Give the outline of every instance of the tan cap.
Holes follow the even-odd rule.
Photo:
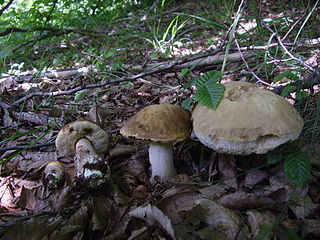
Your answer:
[[[226,87],[224,96],[216,110],[212,110],[198,103],[193,111],[192,116],[194,132],[203,144],[219,152],[234,154],[264,153],[288,141],[296,139],[299,135],[304,124],[304,121],[294,107],[287,101],[283,97],[279,96],[268,90],[258,88],[254,85],[246,82],[238,82],[233,81],[223,84]]]
[[[181,141],[187,137],[191,128],[190,113],[177,105],[165,104],[159,104],[157,105],[151,105],[146,107],[137,113],[130,119],[126,123],[121,129],[120,132],[123,136],[129,137],[133,137],[138,139],[147,140],[155,142],[168,143]]]
[[[99,125],[93,122],[86,120],[78,120],[68,124],[62,128],[58,134],[55,142],[60,156],[71,156],[75,155],[75,146],[77,141],[81,138],[85,138],[89,139],[96,153],[100,154],[106,152],[108,148],[109,141],[109,137],[107,132],[102,129]]]

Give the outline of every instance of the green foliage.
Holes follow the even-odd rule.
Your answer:
[[[301,151],[297,151],[295,152],[290,154],[286,156],[285,157],[284,166],[284,170],[287,177],[296,185],[300,187],[301,187],[310,176],[311,168],[311,160],[309,156],[305,153]]]
[[[283,228],[285,233],[286,239],[295,240],[301,240],[301,238],[291,229],[284,226]]]
[[[296,91],[297,89],[297,87],[296,86],[288,85],[283,89],[282,93],[281,91],[281,96],[284,97],[288,96],[289,94]]]
[[[256,238],[254,239],[259,240],[266,240],[270,239],[270,238],[272,234],[273,229],[275,225],[274,223],[265,223],[263,224],[262,224],[259,232]]]
[[[291,71],[287,71],[285,72],[284,72],[278,75],[274,78],[273,82],[277,82],[283,80],[285,78],[292,80],[299,80],[299,78],[298,74],[294,73],[296,72]]]
[[[173,18],[165,29],[164,33],[163,31],[162,33],[161,23],[161,19],[156,19],[153,25],[153,39],[145,38],[145,40],[152,44],[156,52],[154,53],[154,57],[164,55],[165,57],[169,57],[172,47],[178,45],[182,39],[177,39],[178,32],[182,30],[185,26],[188,21],[189,20],[185,20],[181,22],[179,22],[180,18],[180,15],[178,15]]]
[[[220,72],[216,71],[209,71],[203,75],[192,78],[190,82],[187,86],[190,87],[190,85],[195,85],[196,89],[194,94],[191,98],[187,99],[182,103],[182,107],[190,111],[192,110],[193,102],[197,102],[211,109],[215,110],[223,97],[225,88],[222,84],[219,83],[221,76]],[[187,74],[188,72],[185,68],[181,74]]]
[[[189,111],[192,111],[192,107],[194,102],[194,99],[193,98],[190,98],[186,99],[186,100],[182,102],[181,106],[185,109]]]
[[[284,171],[289,180],[293,182],[298,187],[302,186],[308,179],[310,175],[311,169],[311,160],[308,154],[300,150],[296,146],[289,144],[284,145],[272,151],[267,154],[267,164],[274,164],[284,160]]]
[[[9,155],[3,156],[0,160],[0,167],[8,162],[12,159],[20,154],[25,151],[29,149],[29,147],[35,144],[40,140],[42,139],[52,131],[56,127],[57,123],[56,121],[51,121],[46,124],[42,126],[39,128],[33,129],[27,132],[21,133],[18,134],[8,138],[0,142],[0,144],[3,144],[9,141],[17,139],[24,136],[31,135],[34,133],[44,129],[53,124],[53,126],[52,126],[42,134],[40,136],[36,136],[35,139],[30,142],[29,146],[27,146],[24,148],[20,150],[18,150],[8,154]]]
[[[221,78],[220,72],[216,71],[210,71],[201,76],[195,77],[193,81],[196,87],[196,91],[193,97],[194,100],[205,106],[214,110],[216,109],[222,98],[224,94],[225,87],[221,84],[219,82]]]

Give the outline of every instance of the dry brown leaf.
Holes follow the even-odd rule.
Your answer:
[[[60,212],[64,210],[64,209],[73,205],[74,200],[74,196],[72,192],[72,188],[69,186],[67,186],[63,188],[56,191],[52,194],[51,193],[50,197],[48,201],[51,209],[55,212]]]
[[[179,212],[183,211],[187,211],[195,207],[195,200],[199,199],[201,196],[199,192],[195,191],[188,191],[190,192],[184,191],[186,192],[177,193],[163,199],[157,203],[157,207],[167,215],[171,220],[174,225],[182,220],[179,214]]]
[[[46,201],[44,201],[38,198],[38,196],[34,195],[38,192],[33,190],[35,189],[28,189],[24,187],[23,187],[21,191],[20,198],[19,196],[18,206],[22,208],[23,209],[27,209],[32,211],[36,211],[43,210],[47,205]],[[40,188],[42,187],[41,185]]]
[[[242,189],[238,189],[236,192],[222,196],[219,201],[222,205],[228,208],[233,209],[237,209],[241,210],[246,209],[251,209],[263,207],[268,207],[272,208],[275,204],[276,203],[272,198],[264,196],[263,194],[259,193],[250,193],[246,192]]]
[[[174,232],[170,219],[158,208],[149,204],[149,205],[143,207],[139,207],[131,211],[130,210],[129,216],[138,218],[144,220],[148,223],[149,226],[155,226],[159,225],[172,239],[176,239],[175,236]]]
[[[21,192],[23,188],[30,189],[36,188],[42,185],[42,184],[37,182],[25,180],[20,179],[12,177],[2,177],[4,178],[0,178],[0,205],[7,208],[16,208],[17,206],[17,201],[19,198],[21,194]]]
[[[309,195],[303,195],[296,192],[295,192],[291,194],[289,207],[295,215],[296,218],[299,219],[304,219],[309,216],[314,214],[317,208],[318,209],[319,209],[319,205],[312,202],[311,197],[310,199]]]
[[[15,160],[19,161],[18,165],[18,169],[22,171],[30,173],[33,172],[38,172],[42,168],[49,162],[57,160],[57,156],[56,152],[48,152],[32,151],[28,150],[28,151],[22,153],[14,158]]]
[[[247,221],[250,231],[250,235],[251,235],[250,239],[255,239],[258,234],[260,230],[261,225],[267,223],[275,223],[276,221],[276,219],[274,215],[269,211],[262,211],[262,212],[254,210],[250,210],[246,212],[248,218]]]
[[[312,234],[319,239],[320,239],[320,221],[317,219],[305,219],[305,228],[304,228],[307,234]],[[316,239],[315,237],[314,239]]]
[[[52,234],[52,232],[56,230],[61,223],[62,223],[63,219],[59,218],[55,219],[46,215],[39,216],[31,218],[29,220],[14,222],[9,226],[0,230],[3,230],[2,235],[1,234],[2,239],[18,240],[33,239],[31,240],[46,239],[52,239],[67,240],[71,238],[52,238],[48,237]]]
[[[254,171],[249,171],[245,178],[244,185],[245,187],[252,188],[252,187],[260,182],[267,177],[267,173],[265,171],[257,170],[252,170]]]
[[[235,160],[234,156],[225,154],[220,154],[222,155],[218,155],[218,165],[219,171],[221,175],[221,179],[223,180],[225,184],[232,188],[237,188],[238,184],[236,176],[237,175],[237,171],[236,167]]]
[[[179,213],[183,221],[176,225],[174,225],[178,237],[185,239],[189,237],[189,239],[213,239],[212,236],[215,239],[234,240],[237,235],[237,239],[248,239],[248,229],[246,225],[242,223],[240,217],[236,213],[231,210],[224,207],[220,204],[214,201],[207,199],[198,199],[194,201],[195,207],[188,211],[183,211]],[[190,238],[191,235],[195,238]]]

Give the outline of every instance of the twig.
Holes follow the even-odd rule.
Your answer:
[[[39,31],[41,32],[46,31],[58,34],[77,33],[83,35],[90,35],[94,36],[99,37],[105,36],[108,32],[102,31],[98,31],[90,29],[70,28],[64,28],[60,29],[51,27],[47,27],[29,28],[31,29],[26,28],[22,28],[10,27],[12,28],[8,28],[3,31],[0,32],[0,36],[5,36],[13,32],[34,32]]]
[[[132,76],[113,79],[94,84],[90,84],[82,86],[79,86],[69,90],[64,91],[46,92],[33,92],[23,97],[11,104],[11,106],[17,106],[27,100],[37,96],[53,96],[70,95],[82,90],[86,89],[97,88],[105,86],[109,84],[120,83],[120,82],[129,81],[133,81],[140,78],[157,73],[165,71],[167,71],[174,68],[175,66],[180,65],[180,67],[185,67],[183,64],[197,60],[202,58],[207,57],[221,50],[217,49],[206,54],[198,55],[183,59],[169,62],[166,62],[161,65],[149,70]]]
[[[300,81],[296,81],[290,84],[290,85],[295,86],[299,89],[310,89],[314,86],[320,84],[320,75],[315,74],[310,77],[304,80]],[[271,90],[277,94],[281,94],[283,90],[284,90],[286,86],[279,86],[275,87]]]
[[[3,152],[11,150],[19,150],[27,148],[30,149],[35,149],[39,148],[44,147],[55,145],[55,142],[53,141],[44,143],[40,144],[37,144],[29,146],[29,145],[12,146],[4,147],[0,148],[0,152]]]
[[[276,36],[276,39],[279,44],[290,57],[304,66],[314,73],[316,74],[320,74],[319,71],[318,71],[308,64],[304,62],[304,61],[297,57],[296,57],[290,52],[282,41],[279,35],[275,32],[262,20],[261,20],[262,24],[273,34]],[[261,17],[259,15],[258,17],[261,19]]]
[[[57,4],[57,1],[59,0],[54,0],[53,2],[53,6],[51,8],[49,13],[43,26],[46,27],[48,22],[49,22],[53,12]]]
[[[305,12],[290,28],[282,39],[283,40],[285,40],[293,30],[298,23],[303,19],[306,14]]]
[[[0,17],[6,9],[8,9],[13,2],[15,0],[10,0],[0,11]]]
[[[42,144],[28,145],[11,146],[5,147],[0,148],[0,152],[3,152],[11,150],[19,150],[27,148],[30,149],[35,149],[43,147],[51,146],[55,145],[55,141],[50,141],[52,142],[40,143]],[[108,134],[112,134],[116,133],[120,131],[120,128],[116,128],[118,129],[108,130],[107,129]]]
[[[256,75],[250,68],[247,62],[243,56],[241,49],[240,51],[240,46],[237,39],[235,37],[234,40],[238,48],[238,50],[244,63],[245,64],[247,69],[258,81],[259,82],[260,82],[268,86],[270,86],[272,85],[268,83],[263,80]]]
[[[42,212],[41,212],[26,216],[15,219],[0,225],[0,227],[7,227],[12,225],[16,223],[17,222],[21,221],[25,221],[35,217],[39,217],[39,216],[54,214],[54,213],[46,211]]]

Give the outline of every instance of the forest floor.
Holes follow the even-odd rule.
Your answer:
[[[233,80],[257,83],[259,87],[282,92],[291,80],[288,74],[275,83],[273,78],[298,67],[287,65],[285,59],[275,58],[266,64],[264,57],[269,54],[262,48],[270,44],[281,45],[277,41],[249,44],[240,47],[235,44],[230,47],[229,57],[225,57],[226,43],[232,30],[229,24],[224,24],[228,30],[222,34],[211,28],[198,28],[191,24],[190,29],[197,34],[186,44],[162,44],[163,49],[170,48],[170,54],[154,55],[155,50],[149,46],[132,47],[125,57],[125,66],[115,69],[112,57],[103,60],[109,70],[108,74],[95,67],[84,64],[79,66],[75,62],[50,71],[35,74],[31,71],[0,78],[1,99],[0,154],[2,166],[0,182],[0,239],[202,239],[269,239],[273,237],[280,239],[320,239],[320,139],[319,122],[320,116],[319,77],[310,77],[307,67],[319,72],[319,39],[316,45],[310,44],[300,45],[303,60],[301,77],[304,81],[294,83],[292,93],[284,94],[297,109],[305,120],[305,126],[299,140],[293,143],[309,155],[311,163],[311,174],[306,183],[299,188],[289,180],[284,170],[283,161],[267,165],[270,154],[226,157],[203,146],[193,134],[185,141],[174,145],[174,161],[178,175],[167,183],[150,184],[148,142],[124,138],[119,131],[126,121],[144,107],[154,104],[182,104],[195,92],[190,79],[210,70],[220,70],[223,60],[227,61],[222,82]],[[55,145],[56,137],[61,128],[72,121],[85,119],[98,123],[110,136],[109,152],[102,158],[109,164],[111,174],[107,183],[98,189],[93,189],[76,181],[74,157],[59,157]],[[44,183],[44,169],[48,163],[57,160],[64,164],[65,184],[54,191],[49,191]],[[304,9],[282,9],[265,1],[259,17],[281,19],[288,15],[295,19],[305,15]],[[252,32],[251,38],[259,38],[255,32],[256,24],[249,10],[242,13],[245,17],[239,23],[238,31]],[[171,6],[177,11],[197,15],[197,3],[188,0],[186,5]],[[90,45],[90,38],[78,37],[66,44],[83,52],[83,41]],[[305,90],[307,97],[298,99],[298,87]],[[272,66],[272,74],[268,75],[260,68]],[[181,37],[190,38],[187,30]],[[252,75],[257,72],[261,73],[258,79]],[[121,21],[114,29],[122,28]],[[283,152],[279,151],[274,153],[279,157]],[[89,59],[98,57],[87,54]],[[289,49],[291,41],[285,41]],[[192,70],[184,72],[188,68]]]

